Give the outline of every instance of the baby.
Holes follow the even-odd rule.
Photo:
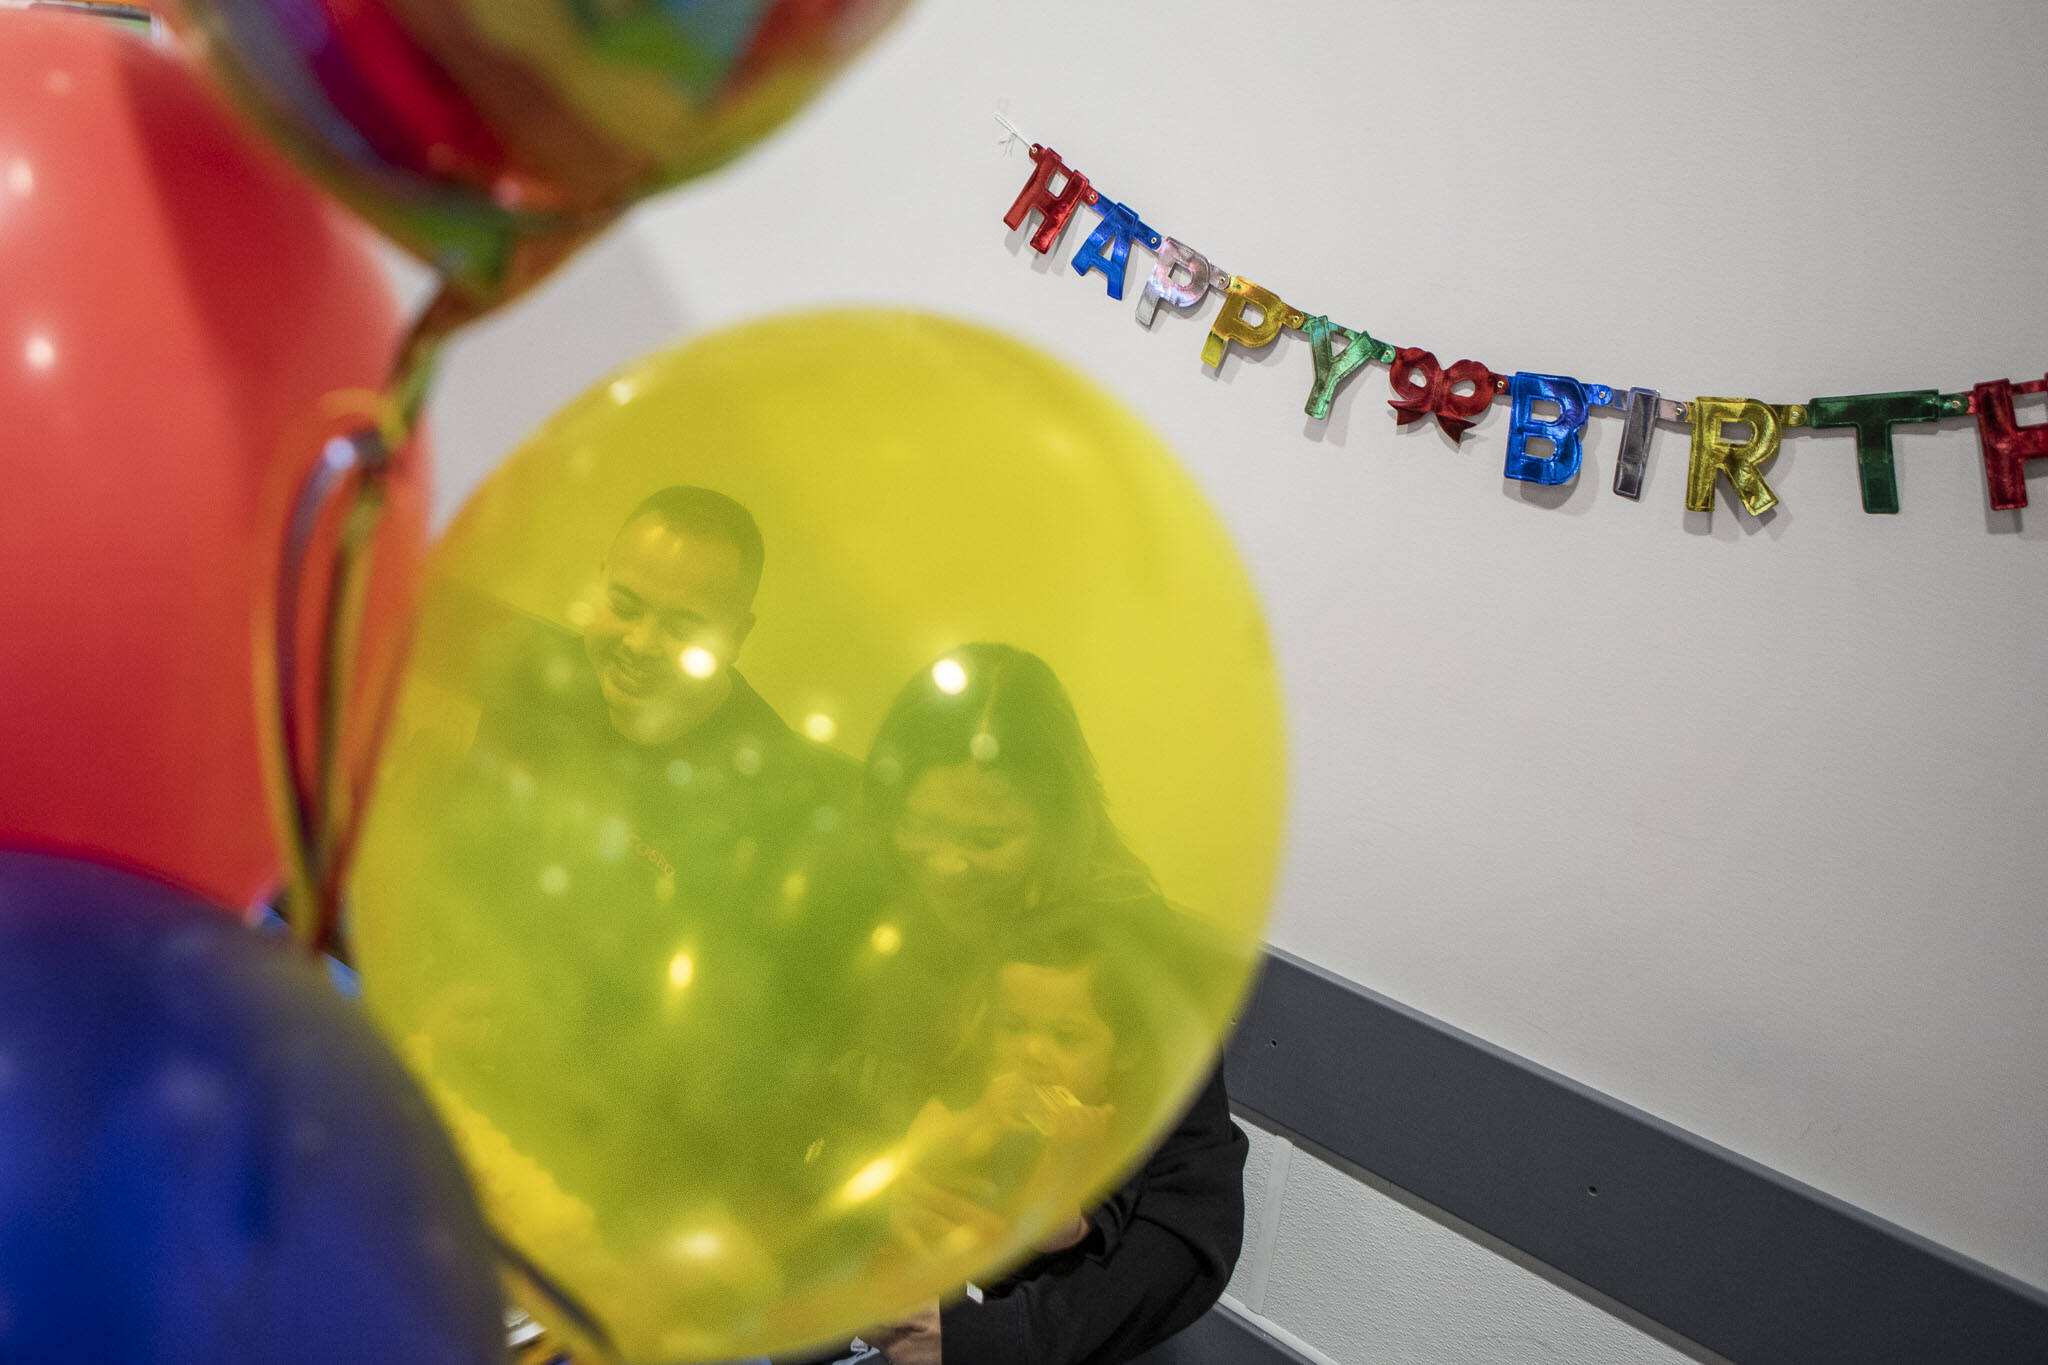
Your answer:
[[[990,977],[979,1024],[981,1084],[976,1099],[959,1106],[934,1097],[912,1122],[908,1144],[913,1172],[899,1231],[923,1251],[954,1254],[1006,1238],[1013,1218],[1049,1228],[1040,1251],[1062,1250],[1086,1236],[1086,1225],[1070,1201],[1084,1175],[1103,1177],[1120,1136],[1117,1100],[1142,1060],[1140,1008],[1099,927],[1101,909],[1042,907],[1011,934]]]

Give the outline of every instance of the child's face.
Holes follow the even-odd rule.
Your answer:
[[[998,969],[995,1007],[992,1018],[995,1072],[1018,1074],[1034,1086],[1062,1086],[1087,1106],[1108,1103],[1116,1038],[1093,1002],[1092,967],[1060,968],[1008,962]]]

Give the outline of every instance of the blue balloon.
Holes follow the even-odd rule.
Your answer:
[[[501,1298],[490,1240],[455,1154],[424,1099],[360,1014],[309,964],[200,900],[128,873],[47,855],[0,852],[0,1360],[213,1365],[503,1365],[505,1350]]]

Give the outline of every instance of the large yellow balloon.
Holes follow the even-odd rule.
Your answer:
[[[526,1265],[532,1309],[570,1337],[638,1362],[718,1359],[797,1347],[893,1318],[1018,1260],[1131,1171],[1205,1076],[1255,960],[1280,837],[1282,747],[1276,687],[1257,602],[1222,526],[1161,444],[1102,390],[1028,347],[959,322],[891,312],[833,312],[752,324],[650,359],[582,398],[510,459],[463,510],[432,562],[420,633],[353,888],[356,942],[369,1004],[427,1082],[468,1157],[498,1230]]]

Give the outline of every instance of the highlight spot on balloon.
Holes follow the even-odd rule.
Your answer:
[[[876,953],[884,957],[893,956],[902,947],[902,935],[900,929],[893,924],[883,923],[874,930],[870,938],[871,944]]]
[[[608,393],[613,402],[623,405],[631,401],[636,392],[636,387],[630,379],[619,379],[611,383],[608,388]]]
[[[33,166],[24,159],[16,158],[9,166],[7,174],[7,186],[17,197],[26,197],[33,193],[35,185],[35,176]]]
[[[570,883],[570,875],[567,869],[559,864],[550,864],[542,870],[539,879],[539,887],[546,895],[558,897],[562,895],[568,890]]]
[[[694,979],[695,965],[693,955],[687,951],[679,951],[671,957],[667,969],[667,978],[671,987],[677,990],[687,989]]]
[[[732,762],[735,770],[744,776],[754,776],[760,773],[764,757],[759,749],[749,746],[743,746],[734,751]]]
[[[716,656],[702,646],[691,646],[683,651],[680,658],[681,667],[688,676],[700,680],[708,679],[716,673],[718,666]]]
[[[670,1247],[678,1259],[690,1261],[710,1261],[720,1256],[726,1247],[726,1240],[717,1229],[702,1229],[677,1235]]]
[[[975,761],[985,764],[993,763],[1000,756],[1000,744],[996,736],[987,732],[981,732],[974,735],[969,741],[969,754]]]
[[[837,723],[831,716],[821,712],[814,712],[805,717],[803,724],[803,730],[808,737],[819,743],[829,743],[837,736]]]
[[[847,1181],[841,1192],[842,1201],[849,1204],[863,1203],[873,1198],[894,1183],[901,1171],[901,1159],[891,1156],[884,1156],[871,1161]]]
[[[964,691],[969,683],[965,668],[955,659],[945,658],[934,664],[931,671],[934,683],[941,691],[949,695],[957,695]]]
[[[24,349],[24,358],[30,368],[39,372],[47,372],[53,368],[57,359],[57,352],[54,342],[45,334],[38,333],[30,336]]]

